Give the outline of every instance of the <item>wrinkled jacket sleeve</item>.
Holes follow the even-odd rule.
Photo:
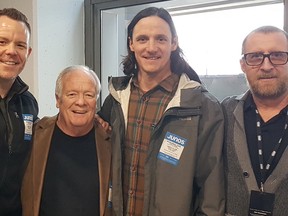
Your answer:
[[[195,215],[200,215],[219,216],[224,215],[225,200],[224,183],[224,174],[222,152],[224,132],[224,119],[222,110],[219,102],[207,93],[206,95],[208,98],[204,97],[202,100],[202,105],[203,112],[200,121],[199,128],[198,153],[198,158],[196,176],[196,184],[199,192],[196,196],[195,211]]]

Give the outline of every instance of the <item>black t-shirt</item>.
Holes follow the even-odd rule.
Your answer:
[[[260,187],[261,176],[259,164],[260,164],[259,160],[257,139],[256,122],[256,117],[255,108],[256,106],[251,96],[246,99],[244,106],[244,119],[245,129],[250,157],[254,173],[259,187]],[[279,114],[275,116],[271,119],[265,123],[261,118],[261,127],[262,139],[263,151],[264,167],[265,167],[274,147],[278,142],[283,133],[285,123],[287,107],[286,106]],[[281,144],[273,161],[272,161],[270,169],[266,175],[264,180],[266,180],[275,168],[279,161],[288,143],[288,131],[286,131]]]
[[[72,137],[65,134],[56,126],[52,137],[50,150],[46,168],[40,207],[40,216],[95,216],[100,215],[99,200],[99,179],[97,158],[95,140],[95,129],[93,128],[87,135],[79,137]]]

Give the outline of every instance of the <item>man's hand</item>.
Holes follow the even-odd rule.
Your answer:
[[[109,124],[109,123],[105,121],[97,114],[95,114],[95,120],[104,128],[106,132],[110,134],[112,130],[112,128]]]

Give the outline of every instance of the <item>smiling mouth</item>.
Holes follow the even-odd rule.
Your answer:
[[[157,60],[161,58],[159,57],[145,57],[145,59],[150,60]]]
[[[8,65],[17,65],[18,63],[14,61],[1,61],[1,63]]]
[[[78,114],[86,114],[88,112],[84,111],[73,111],[73,113]]]

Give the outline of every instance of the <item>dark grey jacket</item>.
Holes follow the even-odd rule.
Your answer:
[[[224,180],[222,158],[222,149],[224,128],[222,111],[219,102],[197,82],[190,80],[187,76],[183,74],[180,79],[178,88],[173,98],[168,105],[166,110],[163,116],[153,130],[147,155],[147,160],[145,164],[145,181],[144,204],[143,216],[177,216],[200,215],[219,216],[224,215]],[[125,137],[125,133],[130,93],[130,80],[128,76],[124,78],[112,78],[110,81],[110,94],[107,98],[99,114],[105,119],[109,121],[113,128],[112,137],[112,165],[113,169],[112,174],[113,178],[112,205],[117,216],[123,216],[122,181],[122,153]],[[170,132],[188,140],[186,144],[179,160],[179,164],[175,166],[157,158],[161,146],[165,137],[166,132]]]
[[[244,102],[250,92],[248,91],[243,95],[230,97],[223,100],[222,104],[225,117],[225,131],[224,154],[225,174],[227,183],[226,190],[226,214],[231,215],[244,216],[248,215],[248,211],[250,198],[250,191],[253,190],[259,191],[259,190],[250,160],[250,158],[245,134],[243,110]],[[284,216],[288,215],[287,195],[288,193],[288,149],[286,149],[283,154],[277,166],[264,184],[264,191],[272,193],[275,193],[275,202],[273,216]]]

